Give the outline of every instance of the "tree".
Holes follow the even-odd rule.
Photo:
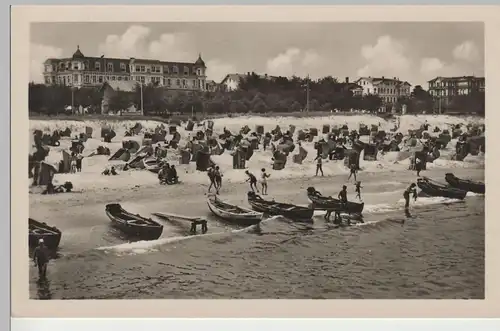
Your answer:
[[[125,110],[129,108],[131,106],[132,102],[132,96],[130,92],[119,91],[115,91],[109,100],[108,106],[109,110],[111,110],[115,112]]]

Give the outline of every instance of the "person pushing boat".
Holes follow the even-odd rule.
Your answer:
[[[250,185],[250,189],[254,192],[257,191],[255,192],[259,193],[259,191],[257,187],[257,180],[255,176],[247,170],[246,169],[245,174],[247,174],[248,178],[246,181],[247,183],[248,181]]]
[[[43,239],[39,239],[39,244],[35,249],[33,253],[33,260],[36,267],[38,267],[39,275],[40,278],[45,278],[46,276],[47,266],[49,261],[50,255],[48,248],[45,246],[44,241]]]
[[[416,185],[417,184],[413,183],[404,191],[403,196],[405,200],[405,210],[408,210],[409,208],[410,198],[410,194],[413,194],[414,201],[418,200],[417,199],[417,194]]]

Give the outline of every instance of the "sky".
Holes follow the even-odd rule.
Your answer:
[[[484,76],[484,23],[466,22],[365,22],[277,23],[192,23],[188,22],[174,23],[35,23],[31,24],[30,53],[30,81],[42,82],[43,62],[50,57],[70,57],[78,46],[86,56],[129,57],[156,59],[166,61],[194,62],[200,53],[207,66],[207,78],[220,82],[228,73],[244,73],[253,71],[263,74],[287,76],[297,75],[303,77],[309,74],[314,79],[331,75],[342,81],[347,77],[352,81],[362,76],[384,77],[396,77],[413,85],[428,87],[427,81],[437,76],[456,76],[469,75]]]

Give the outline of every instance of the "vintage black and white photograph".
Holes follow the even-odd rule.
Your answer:
[[[485,59],[484,23],[475,22],[352,22],[39,22],[30,24],[29,89],[29,299],[485,299]]]

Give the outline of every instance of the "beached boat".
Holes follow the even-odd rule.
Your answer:
[[[313,187],[309,187],[307,190],[307,195],[312,204],[313,209],[318,210],[341,211],[349,213],[356,213],[361,214],[364,208],[364,203],[359,203],[348,201],[346,205],[343,205],[341,201],[337,199],[330,197],[324,196]]]
[[[114,226],[122,231],[127,235],[139,238],[143,240],[153,240],[158,239],[161,235],[164,227],[150,218],[146,218],[139,215],[130,213],[123,209],[119,203],[113,203],[111,204],[107,204],[105,210],[113,225]]]
[[[280,215],[292,220],[297,221],[308,221],[312,220],[314,210],[310,208],[291,204],[272,201],[265,200],[261,197],[253,192],[248,192],[248,202],[254,211],[261,212],[265,214],[274,215]]]
[[[208,207],[214,215],[226,221],[240,225],[248,226],[260,223],[262,219],[263,213],[254,211],[224,202],[218,199],[216,195],[210,195],[207,200]]]
[[[457,177],[453,174],[452,173],[448,173],[445,175],[445,179],[448,184],[453,187],[464,191],[468,191],[479,194],[484,194],[485,192],[485,183],[482,182],[469,180],[465,179],[461,179]]]
[[[154,173],[158,173],[161,169],[162,168],[162,164],[159,162],[158,162],[156,158],[144,158],[143,160],[144,168]]]
[[[29,247],[33,248],[37,246],[40,239],[44,239],[44,244],[50,249],[57,249],[59,245],[61,238],[62,234],[60,230],[55,227],[47,225],[46,223],[37,221],[33,219],[29,218]]]
[[[428,196],[440,197],[444,197],[454,199],[458,199],[462,200],[465,199],[467,192],[462,190],[458,189],[433,181],[426,177],[418,178],[417,182],[417,186]]]

